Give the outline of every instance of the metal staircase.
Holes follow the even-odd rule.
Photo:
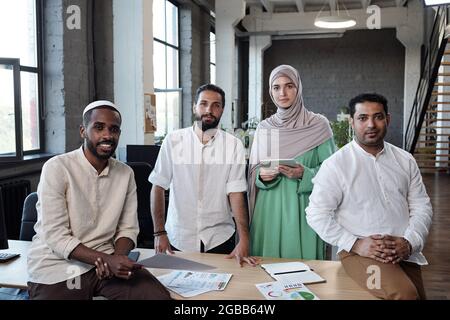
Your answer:
[[[404,145],[406,150],[413,154],[422,172],[450,172],[450,68],[450,45],[447,45],[448,29],[446,28],[448,21],[448,7],[440,7],[436,13],[435,21],[423,63],[421,77],[406,131]]]

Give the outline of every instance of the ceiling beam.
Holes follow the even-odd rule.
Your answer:
[[[298,12],[303,13],[304,11],[304,4],[303,0],[295,0],[295,1],[297,8]]]
[[[371,1],[372,0],[361,0],[361,5],[363,9],[368,9],[366,8],[370,5]]]
[[[273,11],[273,5],[270,0],[260,0],[261,3],[267,12],[272,13]]]
[[[403,7],[405,5],[408,0],[395,0],[397,7]]]

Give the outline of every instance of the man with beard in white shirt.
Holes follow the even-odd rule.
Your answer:
[[[161,147],[155,167],[148,180],[154,185],[151,192],[151,208],[154,226],[155,248],[156,253],[173,253],[173,249],[184,251],[228,254],[228,258],[235,258],[241,266],[244,262],[255,266],[256,260],[249,253],[248,213],[244,193],[247,189],[245,174],[245,152],[241,141],[232,135],[218,128],[225,105],[225,92],[220,88],[210,83],[197,88],[193,109],[195,121],[193,126],[171,132],[166,136]],[[170,189],[169,205],[166,223],[165,213],[164,190]],[[240,242],[235,244],[236,226]]]
[[[361,94],[350,101],[351,124],[355,134],[354,140],[346,145],[324,162],[319,172],[313,180],[314,186],[307,211],[307,222],[319,235],[323,240],[338,247],[338,254],[345,270],[356,282],[375,296],[384,299],[425,299],[425,294],[420,266],[428,264],[422,253],[432,220],[432,207],[415,160],[411,154],[384,141],[390,119],[386,99],[378,94]]]

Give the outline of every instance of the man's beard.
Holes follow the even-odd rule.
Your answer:
[[[200,116],[196,114],[195,119],[196,120],[199,127],[203,132],[206,132],[207,130],[214,129],[217,127],[220,121],[220,118],[218,119],[214,116],[210,114]],[[214,121],[210,123],[207,122],[202,119],[205,117],[208,116],[214,119]]]
[[[107,160],[112,156],[114,155],[117,145],[113,140],[103,141],[100,142],[96,145],[98,146],[102,143],[108,142],[112,143],[112,148],[110,152],[103,154],[99,154],[97,151],[97,149],[92,142],[92,141],[87,138],[85,139],[87,147],[92,154],[97,158],[103,160]]]

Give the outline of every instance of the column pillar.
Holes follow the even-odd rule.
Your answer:
[[[127,144],[153,144],[153,134],[144,134],[144,94],[154,92],[153,83],[153,45],[152,12],[153,0],[135,0],[131,1],[121,0],[113,0],[113,7],[114,22],[113,24],[114,40],[114,101],[122,109],[122,132],[119,144],[119,157],[122,161],[122,155]]]
[[[405,49],[404,98],[403,127],[403,135],[405,135],[409,119],[413,105],[420,77],[421,57],[421,46],[423,41],[424,27],[423,29],[424,21],[423,8],[421,3],[418,1],[410,1],[407,9],[408,11],[406,23],[396,27],[398,40],[404,45]]]
[[[216,1],[215,7],[216,11],[216,84],[225,91],[226,97],[226,103],[221,122],[222,129],[231,129],[239,125],[234,122],[234,114],[233,109],[239,107],[236,105],[237,97],[237,80],[236,63],[237,59],[236,54],[236,44],[234,27],[245,15],[245,1],[241,0],[230,0],[226,1]]]
[[[267,88],[267,84],[263,83],[264,51],[272,45],[271,36],[267,35],[263,36],[250,36],[249,57],[249,77],[248,100],[248,119],[255,118],[260,122],[262,119],[263,90]]]

